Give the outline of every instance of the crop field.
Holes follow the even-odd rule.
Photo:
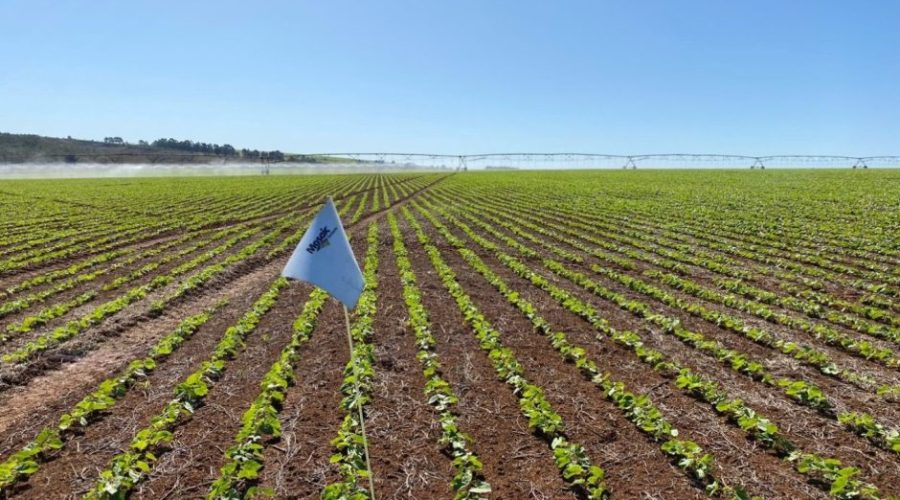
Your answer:
[[[900,480],[900,171],[634,171],[441,173],[27,181],[0,181],[0,498],[372,498],[415,498],[653,498],[898,498]],[[366,279],[366,288],[350,318],[354,349],[348,349],[343,309],[323,291],[278,275],[326,196],[333,196]],[[368,477],[359,407],[363,410],[372,475]]]

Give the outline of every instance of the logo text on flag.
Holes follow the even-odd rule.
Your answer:
[[[329,238],[337,231],[336,227],[330,230],[327,226],[323,226],[320,230],[313,242],[307,246],[306,250],[309,254],[313,254],[329,246],[330,244]]]

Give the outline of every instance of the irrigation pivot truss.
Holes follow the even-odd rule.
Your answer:
[[[461,170],[474,169],[537,169],[560,168],[621,168],[625,169],[648,168],[748,168],[752,169],[779,168],[839,168],[900,167],[900,156],[868,156],[864,157],[831,155],[780,155],[758,156],[723,154],[694,154],[678,153],[630,155],[579,153],[498,153],[462,155],[415,153],[318,153],[306,155],[321,158],[327,158],[336,163],[378,164],[435,168],[449,168]]]
[[[453,154],[403,153],[285,153],[283,160],[262,156],[257,158],[229,157],[199,153],[165,153],[143,152],[138,153],[114,153],[46,154],[37,158],[0,156],[0,164],[59,163],[104,163],[109,164],[143,162],[154,164],[180,164],[229,165],[257,170],[266,175],[274,170],[296,166],[338,167],[347,169],[374,168],[387,170],[432,169],[458,170],[481,169],[616,169],[656,168],[745,168],[754,169],[777,168],[900,168],[900,156],[783,155],[758,156],[725,154],[696,154],[678,153],[629,155],[582,153],[497,153],[457,155]]]

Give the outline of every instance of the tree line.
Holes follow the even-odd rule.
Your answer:
[[[278,150],[268,151],[253,150],[245,148],[238,150],[229,144],[225,144],[221,145],[189,140],[178,140],[171,138],[163,138],[155,140],[148,145],[152,147],[189,152],[207,154],[230,157],[240,157],[246,159],[266,159],[274,161],[280,161],[284,160],[284,153]],[[146,144],[143,140],[141,145]]]

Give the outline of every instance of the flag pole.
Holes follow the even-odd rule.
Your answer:
[[[357,404],[358,414],[361,428],[365,457],[369,480],[370,490],[370,495],[372,500],[376,499],[374,484],[373,474],[370,461],[365,423],[362,404]],[[352,361],[354,350],[348,308],[342,304],[344,312],[347,335],[351,361]],[[358,374],[354,373],[354,379],[356,386],[357,392],[359,392],[359,379]],[[356,366],[354,363],[354,372],[356,371]]]

